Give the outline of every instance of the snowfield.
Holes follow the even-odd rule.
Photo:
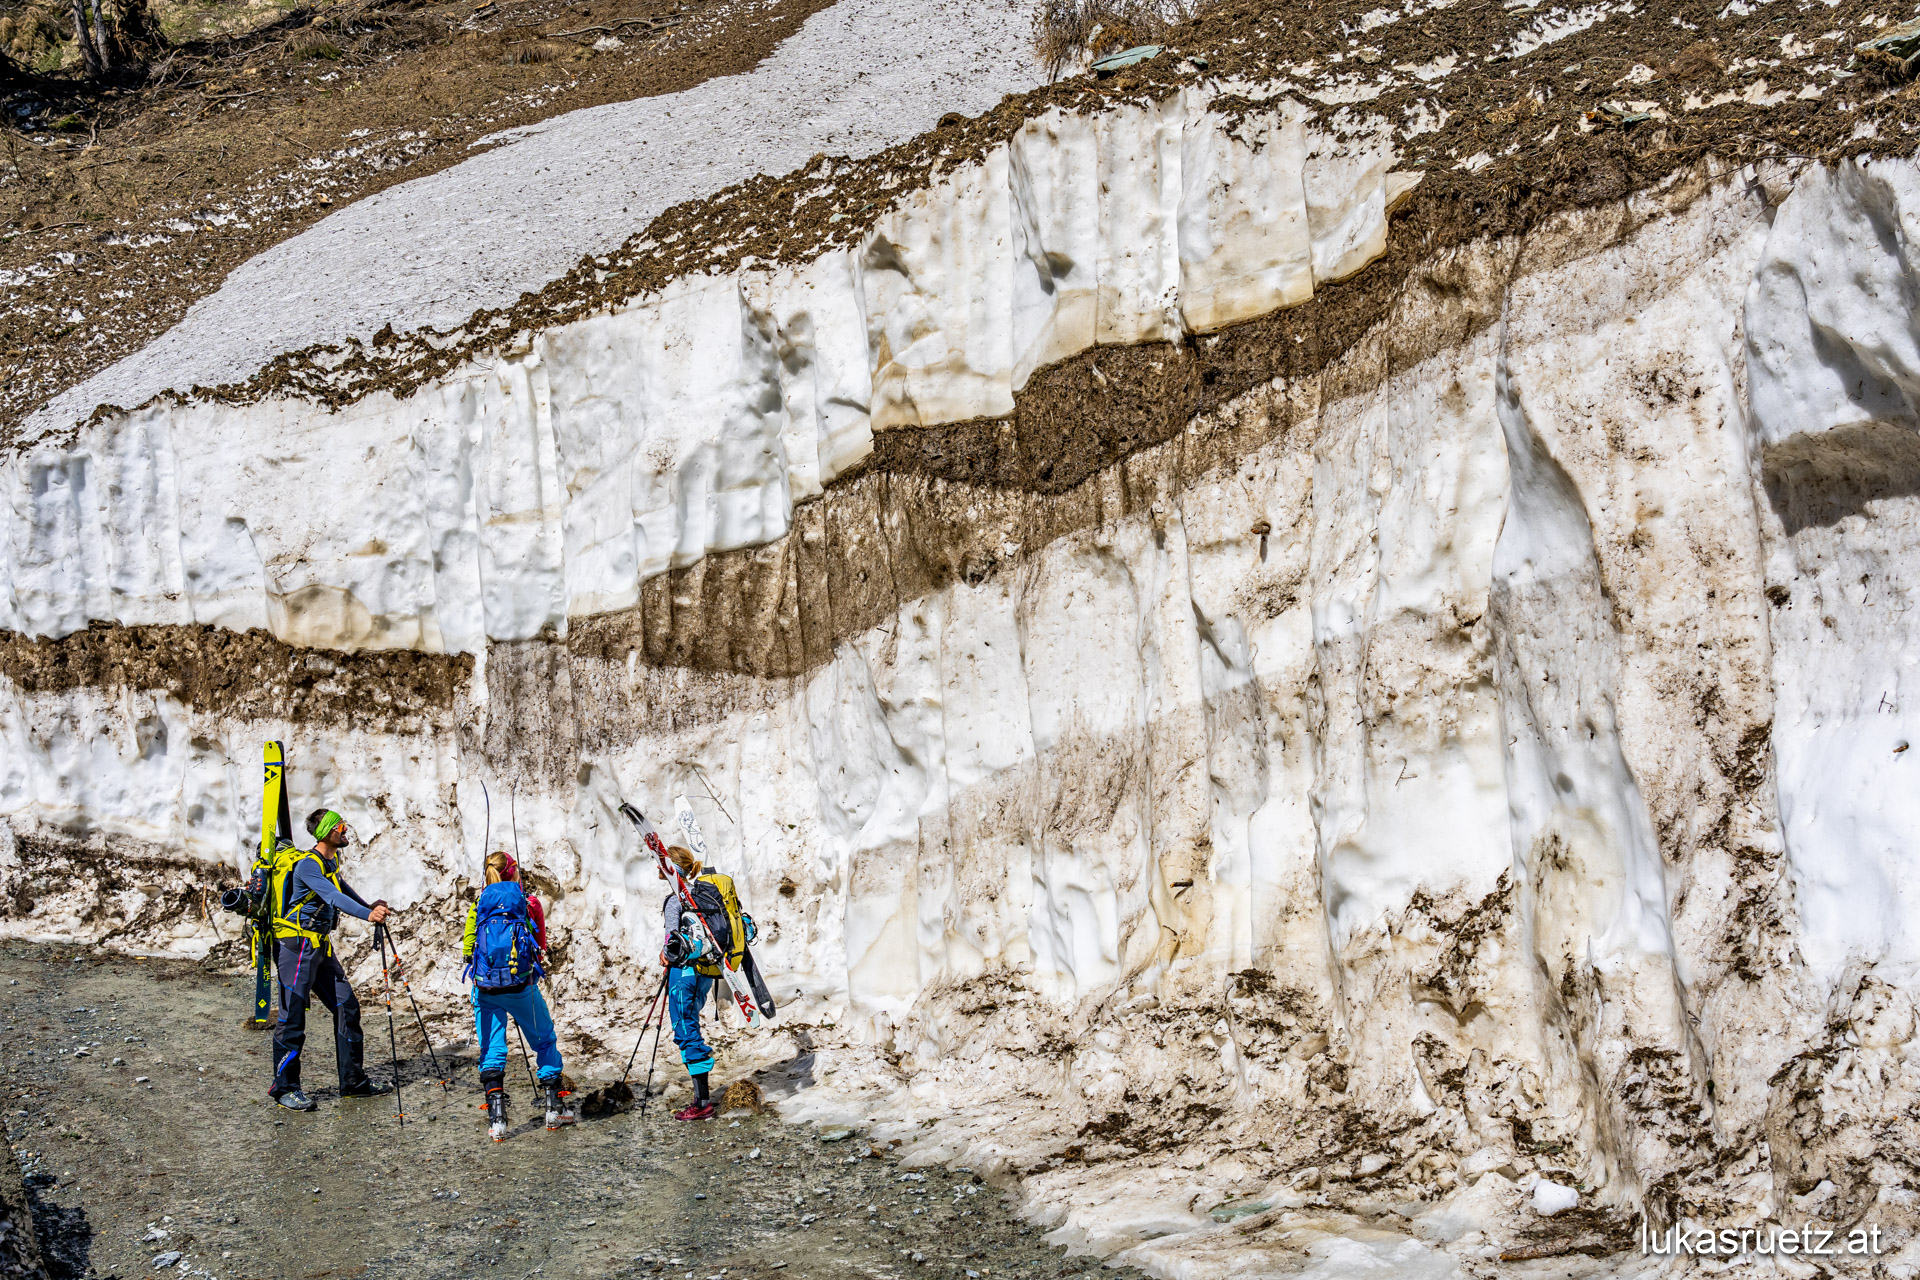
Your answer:
[[[585,256],[615,248],[664,210],[761,173],[787,173],[817,153],[863,157],[924,132],[950,111],[973,115],[1045,79],[1031,51],[1032,8],[1015,0],[844,0],[820,12],[749,73],[709,80],[683,92],[583,110],[490,137],[492,148],[463,163],[357,202],[249,261],[154,344],[50,401],[26,420],[25,437],[83,420],[99,404],[137,405],[163,390],[244,380],[281,352],[371,336],[381,328],[453,327],[479,309],[500,306],[549,282]]]
[[[244,405],[164,401],[0,459],[25,499],[0,515],[0,626],[29,635],[65,635],[96,621],[259,627],[297,645],[482,654],[489,643],[568,635],[571,620],[634,606],[646,581],[720,551],[767,544],[789,532],[796,508],[870,454],[877,432],[1004,416],[1035,369],[1098,345],[1177,340],[1307,301],[1316,286],[1350,275],[1385,250],[1390,149],[1351,147],[1310,127],[1292,102],[1239,122],[1221,117],[1197,88],[1147,111],[1131,106],[1093,116],[1049,110],[988,156],[899,201],[862,243],[804,263],[690,275],[615,310],[534,333],[518,349],[482,355],[400,399],[381,391],[339,409],[290,397]],[[287,504],[286,495],[320,493],[339,481],[363,493],[353,501]]]

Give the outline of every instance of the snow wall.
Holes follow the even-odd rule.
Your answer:
[[[403,909],[402,943],[433,967],[427,990],[458,1007],[457,915],[486,838],[506,846],[509,808],[564,956],[554,985],[577,1052],[623,1049],[649,983],[662,888],[612,806],[690,797],[720,867],[741,880],[783,1012],[772,1031],[726,1039],[735,1067],[812,1050],[817,1074],[790,1114],[862,1120],[939,1158],[1004,1168],[1059,1238],[1172,1276],[1378,1266],[1429,1276],[1497,1253],[1543,1179],[1577,1190],[1584,1230],[1781,1216],[1912,1221],[1916,910],[1915,659],[1920,656],[1920,346],[1911,323],[1920,178],[1910,163],[1688,171],[1657,190],[1419,264],[1383,322],[1311,378],[1275,378],[1200,414],[1159,378],[1184,341],[1298,306],[1383,253],[1401,177],[1386,146],[1312,133],[1285,100],[1227,119],[1197,89],[1152,108],[1034,119],[1009,143],[897,202],[859,245],[800,264],[746,264],[514,342],[399,400],[161,403],[96,419],[5,459],[0,838],[14,931],[199,953],[216,941],[196,895],[244,866],[256,822],[259,742],[289,742],[295,807],[339,806],[366,838],[347,875]],[[1100,438],[1118,383],[1173,425]],[[1228,1226],[1207,1211],[1234,1196],[1270,1207]],[[1260,1230],[1305,1209],[1319,1226]]]

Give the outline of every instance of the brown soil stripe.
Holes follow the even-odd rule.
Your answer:
[[[336,723],[369,732],[413,733],[449,722],[456,702],[471,678],[473,658],[395,651],[347,653],[291,647],[258,628],[242,633],[205,626],[150,625],[122,626],[100,623],[60,639],[31,639],[12,632],[0,632],[0,674],[27,694],[58,694],[72,690],[126,688],[164,692],[195,710],[240,719]]]
[[[574,656],[624,664],[629,650],[649,665],[770,678],[799,676],[829,661],[835,645],[880,623],[901,605],[959,581],[977,582],[1061,537],[1170,500],[1205,472],[1234,463],[1284,434],[1321,405],[1360,394],[1440,353],[1459,348],[1499,319],[1502,296],[1515,271],[1535,272],[1602,250],[1705,193],[1710,166],[1702,162],[1680,173],[1658,195],[1583,216],[1573,234],[1488,240],[1415,262],[1418,249],[1468,212],[1433,201],[1394,225],[1389,256],[1302,306],[1184,343],[1096,349],[1035,373],[1010,418],[881,433],[866,465],[796,512],[794,530],[768,546],[721,553],[646,582],[634,608],[573,621],[569,646]],[[1240,397],[1279,380],[1288,391],[1241,413]]]

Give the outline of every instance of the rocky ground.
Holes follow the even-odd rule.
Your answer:
[[[998,1188],[968,1169],[911,1168],[858,1133],[783,1124],[774,1114],[741,1113],[704,1124],[678,1124],[657,1101],[646,1116],[622,1113],[550,1134],[535,1116],[525,1084],[513,1092],[513,1135],[501,1145],[485,1141],[470,1044],[438,1046],[455,1084],[443,1093],[415,1035],[402,1036],[405,1128],[389,1098],[342,1102],[318,1086],[319,1111],[298,1116],[267,1105],[268,1039],[242,1025],[250,980],[177,960],[140,960],[89,949],[12,944],[0,952],[0,1026],[5,1029],[4,1085],[8,1136],[23,1165],[43,1248],[55,1277],[193,1277],[755,1276],[1052,1276],[1094,1269],[1092,1259],[1066,1259],[1004,1208]],[[370,1059],[384,1057],[387,1021],[377,994],[364,992]],[[807,1086],[805,1058],[763,1074],[769,1095]],[[308,1085],[328,1085],[331,1050],[320,1047]]]

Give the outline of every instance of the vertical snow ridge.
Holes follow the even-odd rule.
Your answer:
[[[1779,703],[1772,739],[1777,754],[1781,817],[1803,922],[1805,959],[1824,980],[1836,982],[1849,966],[1879,966],[1903,975],[1920,970],[1920,939],[1910,925],[1920,907],[1920,865],[1912,852],[1920,801],[1905,745],[1920,742],[1920,685],[1913,670],[1920,623],[1912,609],[1920,586],[1915,499],[1920,496],[1920,338],[1913,321],[1920,292],[1920,181],[1911,164],[1853,162],[1810,170],[1781,204],[1745,302],[1750,335],[1752,424],[1764,492],[1760,516],[1766,539]]]

